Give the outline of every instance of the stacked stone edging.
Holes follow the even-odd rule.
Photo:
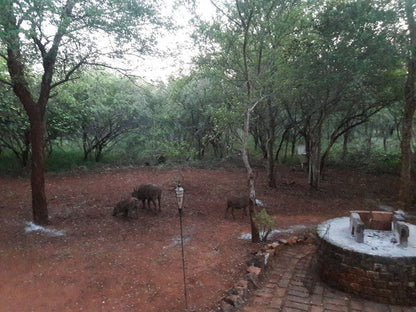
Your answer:
[[[318,250],[318,263],[321,279],[328,285],[343,291],[354,294],[367,299],[379,302],[400,305],[416,305],[416,257],[385,257],[361,253],[336,246],[321,238]]]
[[[221,301],[221,311],[226,312],[230,312],[234,311],[244,303],[247,299],[251,290],[259,288],[259,285],[266,272],[272,265],[275,256],[278,255],[282,248],[289,245],[289,246],[301,243],[310,244],[315,242],[316,235],[311,232],[304,235],[293,236],[287,239],[280,239],[275,242],[267,244],[261,248],[258,252],[256,252],[252,258],[246,262],[247,266],[245,276],[238,281],[226,294]]]

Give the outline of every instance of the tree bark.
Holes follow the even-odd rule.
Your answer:
[[[407,77],[404,89],[405,97],[405,104],[402,121],[402,137],[400,146],[401,148],[401,172],[400,179],[399,200],[407,204],[411,199],[411,169],[412,155],[411,144],[413,125],[413,119],[416,108],[415,86],[416,80],[416,26],[414,18],[413,1],[411,0],[405,0],[405,7],[409,32],[410,40],[409,57],[407,65]]]
[[[274,159],[274,152],[275,132],[275,128],[276,128],[273,114],[272,112],[271,99],[269,98],[267,102],[268,114],[268,135],[266,147],[267,147],[267,167],[268,183],[269,187],[276,188],[275,166]]]
[[[319,188],[321,176],[321,140],[322,132],[321,134],[322,124],[320,120],[313,130],[307,136],[308,153],[309,175],[309,184],[312,189],[318,190]]]
[[[252,242],[256,243],[260,242],[260,237],[259,232],[253,218],[255,213],[255,201],[256,197],[255,190],[255,183],[253,171],[249,162],[247,149],[247,145],[250,127],[250,116],[258,102],[251,107],[248,105],[251,105],[251,80],[249,74],[248,65],[247,61],[248,61],[247,49],[248,43],[249,30],[254,12],[252,8],[246,17],[243,15],[237,2],[236,2],[243,34],[244,38],[242,48],[244,75],[246,87],[246,97],[247,103],[246,118],[244,124],[242,155],[242,159],[245,166],[246,167],[250,201],[249,210],[250,220],[251,226]]]
[[[49,222],[46,196],[45,189],[45,158],[44,154],[45,142],[44,143],[45,126],[43,114],[37,108],[36,110],[29,115],[31,127],[32,158],[31,167],[31,178],[32,200],[32,205],[33,219],[35,224],[45,225]]]
[[[348,154],[348,145],[350,138],[350,131],[346,131],[343,136],[343,147],[341,159],[344,160],[345,160]]]
[[[260,238],[259,231],[253,219],[255,212],[256,214],[255,207],[255,201],[256,197],[255,188],[255,183],[254,174],[251,166],[249,162],[247,150],[247,144],[249,132],[250,116],[252,109],[248,108],[246,114],[246,118],[244,126],[244,132],[242,154],[242,159],[247,171],[247,177],[249,192],[250,203],[249,208],[249,212],[251,228],[252,240],[253,243],[260,243]]]

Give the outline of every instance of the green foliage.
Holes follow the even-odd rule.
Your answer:
[[[391,149],[398,145],[403,92],[401,87],[406,71],[403,67],[403,36],[400,32],[399,13],[384,1],[340,1],[336,0],[308,1],[228,1],[218,4],[223,10],[212,22],[197,22],[195,37],[201,53],[191,74],[170,81],[168,85],[145,85],[134,80],[103,72],[78,72],[79,68],[88,63],[101,63],[104,59],[97,60],[100,53],[119,58],[130,43],[140,52],[149,52],[153,34],[150,30],[164,23],[158,16],[157,9],[151,1],[123,1],[112,2],[77,1],[69,20],[57,61],[52,86],[53,93],[46,108],[47,140],[49,146],[48,171],[83,166],[76,155],[82,151],[86,164],[91,159],[123,165],[149,163],[153,165],[163,159],[169,162],[236,158],[242,145],[242,128],[247,107],[258,101],[251,120],[250,156],[259,164],[263,162],[267,142],[272,141],[275,147],[298,141],[300,137],[320,136],[314,142],[320,150],[333,153],[331,163],[341,159],[374,168],[379,166],[397,168],[399,151]],[[34,38],[39,38],[38,47],[50,48],[51,41],[43,36],[42,27],[49,23],[56,26],[63,4],[58,1],[25,1],[14,7],[28,23],[21,36],[23,51],[28,51],[28,80],[35,99],[39,93],[35,86],[42,80],[30,66],[41,63],[42,59],[33,48]],[[0,148],[28,161],[30,147],[25,142],[29,125],[22,106],[15,101],[7,89],[3,89],[0,104]],[[111,53],[93,41],[103,39],[104,31],[121,44]],[[342,144],[337,141],[350,131],[349,152],[342,158]],[[1,62],[0,80],[8,81],[5,63]],[[384,139],[390,149],[380,148]],[[5,43],[8,35],[3,32],[0,37]],[[86,28],[89,33],[75,31]]]
[[[81,168],[87,168],[92,169],[94,162],[88,161],[84,161],[82,155],[82,151],[78,148],[68,146],[64,149],[55,149],[53,153],[48,156],[46,160],[46,170],[49,172],[62,172],[75,170]]]
[[[76,92],[71,84],[69,84],[60,88],[56,97],[52,98],[49,103],[46,113],[47,127],[47,140],[51,145],[55,140],[70,139],[75,139],[80,136],[81,124],[85,119],[88,112],[88,109],[85,102],[76,98]]]
[[[2,150],[0,153],[0,175],[5,175],[16,176],[23,175],[27,174],[27,168],[23,168],[21,163],[15,154],[14,154],[9,150]]]
[[[350,151],[343,159],[339,150],[335,149],[329,160],[328,165],[333,167],[352,168],[362,169],[363,170],[375,174],[381,174],[386,173],[395,174],[399,174],[400,168],[400,151],[392,152],[386,152],[381,149],[375,149],[369,154],[365,152],[361,149]]]
[[[170,90],[170,103],[176,108],[177,120],[179,128],[176,130],[183,140],[188,141],[196,153],[195,158],[202,159],[209,148],[211,148],[215,156],[219,158],[227,157],[227,147],[232,144],[230,137],[232,132],[236,130],[235,120],[240,117],[239,112],[239,107],[233,104],[230,94],[226,94],[221,81],[215,79],[215,77],[208,77],[203,74],[192,74],[188,76],[171,83]]]
[[[30,144],[30,126],[28,118],[22,106],[13,95],[12,92],[3,85],[0,85],[2,96],[0,99],[0,150],[5,149],[10,150],[15,156],[19,162],[21,167],[26,167],[28,164],[31,149]]]
[[[263,242],[267,241],[267,238],[273,229],[275,225],[275,220],[267,213],[266,209],[262,209],[262,210],[256,212],[253,218],[254,223],[255,222],[256,226],[260,233],[260,237]]]

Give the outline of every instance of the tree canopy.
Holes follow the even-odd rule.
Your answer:
[[[75,78],[79,68],[90,65],[103,65],[116,67],[105,62],[105,57],[113,58],[120,57],[128,50],[139,54],[148,52],[153,43],[155,31],[162,24],[158,17],[158,9],[153,1],[94,1],[72,0],[61,1],[53,0],[43,0],[25,1],[5,0],[0,3],[0,25],[1,57],[6,60],[8,75],[1,78],[1,82],[11,87],[23,106],[29,118],[30,126],[30,138],[32,150],[31,182],[32,190],[32,208],[35,222],[41,224],[48,223],[48,215],[44,185],[45,112],[47,104],[56,87]],[[38,72],[41,78],[37,81],[30,78]]]
[[[169,80],[166,84],[146,84],[135,79],[119,66],[126,56],[153,53],[154,41],[161,28],[171,26],[160,17],[157,1],[57,1],[1,1],[0,34],[2,59],[0,77],[3,96],[0,106],[0,148],[11,150],[23,164],[31,160],[34,216],[35,222],[45,223],[47,219],[46,202],[43,189],[45,148],[66,140],[81,147],[84,159],[94,158],[98,162],[113,149],[134,159],[141,157],[144,163],[162,162],[170,157],[185,160],[207,158],[228,159],[238,154],[242,156],[248,172],[251,198],[255,196],[254,175],[249,159],[256,152],[267,167],[269,187],[276,187],[276,163],[290,153],[295,157],[296,145],[305,146],[309,185],[318,190],[328,161],[335,148],[344,160],[350,143],[359,138],[366,143],[365,152],[370,153],[373,141],[381,141],[384,152],[388,149],[388,139],[394,137],[395,142],[401,141],[403,198],[410,196],[410,170],[412,163],[412,138],[415,104],[414,95],[415,80],[414,52],[414,3],[410,0],[347,0],[290,0],[256,0],[212,1],[217,13],[210,21],[194,16],[192,27],[195,45],[199,50],[190,72]]]

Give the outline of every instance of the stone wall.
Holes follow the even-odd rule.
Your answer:
[[[344,249],[329,243],[325,239],[320,239],[318,251],[318,262],[321,279],[330,286],[346,292],[355,294],[361,297],[371,300],[385,303],[405,305],[416,305],[416,257],[386,257],[370,255]]]

